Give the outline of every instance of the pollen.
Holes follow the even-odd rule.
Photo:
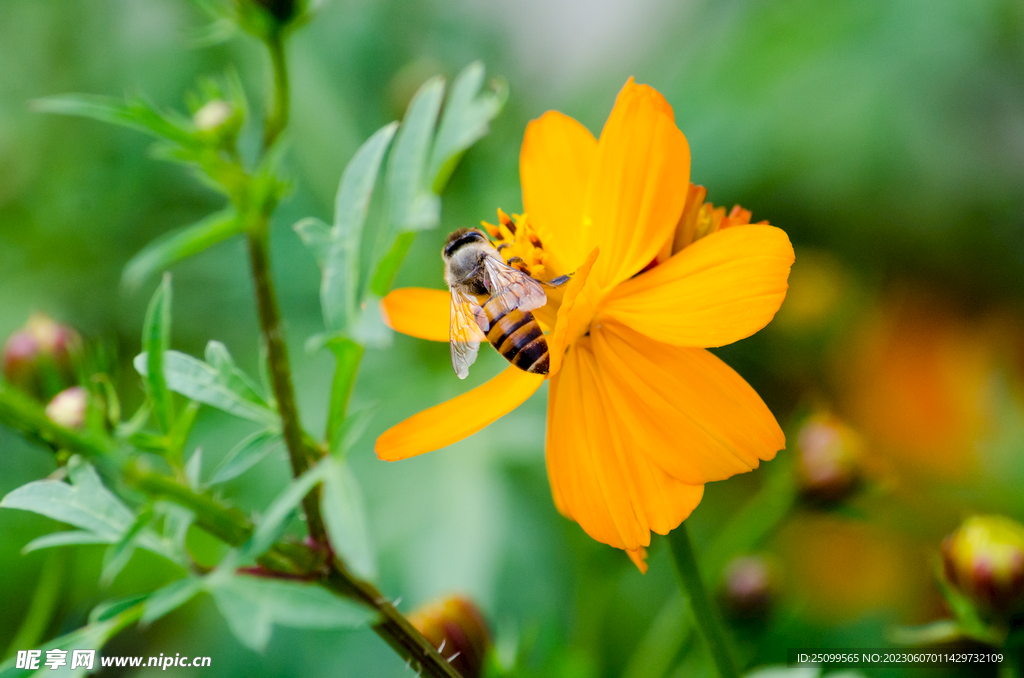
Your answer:
[[[509,216],[503,210],[498,209],[498,226],[485,222],[480,222],[491,238],[493,246],[499,249],[503,259],[536,279],[543,279],[548,258],[540,239],[530,224],[526,214]]]

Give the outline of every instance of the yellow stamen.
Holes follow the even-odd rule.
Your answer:
[[[501,247],[501,255],[507,261],[518,256],[523,262],[518,266],[533,278],[545,281],[552,277],[546,270],[546,266],[548,257],[543,248],[543,244],[530,224],[526,215],[508,215],[499,208],[498,213],[499,224],[495,225],[485,222],[481,222],[491,238],[495,247]]]

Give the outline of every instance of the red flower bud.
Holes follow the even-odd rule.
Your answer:
[[[419,608],[409,615],[409,620],[439,651],[464,678],[477,678],[481,675],[486,655],[491,645],[491,635],[485,619],[474,603],[463,597],[453,596],[438,600]]]
[[[986,611],[1011,612],[1024,608],[1024,525],[1003,516],[973,516],[964,521],[958,529],[943,541],[942,552],[945,574],[950,583]]]
[[[778,585],[776,570],[766,558],[757,555],[734,558],[726,567],[724,577],[722,595],[725,609],[738,618],[755,618],[764,616],[770,608]]]
[[[9,383],[39,398],[46,398],[75,383],[75,363],[81,351],[81,341],[77,333],[69,327],[59,324],[43,314],[34,314],[23,327],[9,337],[3,351],[3,376]]]
[[[801,494],[810,499],[820,501],[836,501],[846,496],[855,486],[859,479],[859,461],[862,451],[862,442],[858,434],[834,415],[821,413],[807,419],[798,432],[796,443],[797,461],[796,471]]]

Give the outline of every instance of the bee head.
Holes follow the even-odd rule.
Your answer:
[[[460,248],[470,243],[489,242],[486,236],[478,229],[462,228],[453,232],[449,235],[443,248],[442,255],[444,259],[448,259],[454,255]]]

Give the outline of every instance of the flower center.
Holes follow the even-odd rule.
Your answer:
[[[543,248],[542,242],[530,224],[525,214],[509,216],[499,208],[498,212],[499,224],[495,225],[485,222],[481,222],[504,259],[512,265],[538,280],[546,281],[549,276],[545,275],[548,257]]]

